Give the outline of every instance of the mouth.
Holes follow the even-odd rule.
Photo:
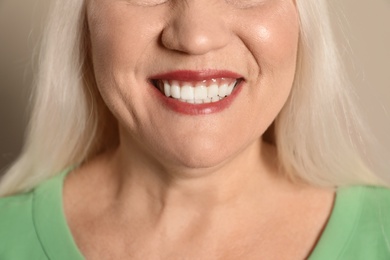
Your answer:
[[[164,95],[169,98],[174,99],[178,101],[193,104],[205,104],[209,103],[218,102],[224,99],[232,94],[237,86],[245,79],[241,78],[227,78],[223,77],[217,78],[198,80],[188,80],[184,81],[177,79],[159,79],[157,78],[151,79],[151,84]]]
[[[186,115],[206,115],[220,112],[230,107],[241,91],[245,82],[244,77],[234,72],[223,70],[177,70],[161,74],[155,75],[149,78],[149,81],[154,93],[156,93],[158,98],[162,103],[166,107],[173,111]]]

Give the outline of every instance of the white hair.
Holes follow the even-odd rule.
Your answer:
[[[42,44],[32,114],[23,151],[19,158],[5,174],[0,183],[0,197],[29,190],[48,178],[69,167],[78,165],[117,141],[117,125],[98,94],[92,70],[86,16],[86,2],[79,0],[53,0]],[[296,75],[292,92],[286,104],[274,122],[274,135],[280,165],[289,178],[303,180],[314,185],[330,187],[358,184],[385,184],[374,174],[368,168],[362,159],[356,142],[362,138],[365,132],[356,114],[350,90],[345,82],[342,64],[335,45],[328,15],[326,0],[296,0],[301,26]],[[352,137],[351,131],[358,134],[356,139]],[[105,139],[112,143],[103,143]]]
[[[361,121],[354,98],[355,94],[351,88],[350,82],[346,78],[346,73],[333,36],[328,10],[327,1],[308,1],[302,0],[296,2],[299,13],[301,31],[300,35],[296,75],[291,94],[285,106],[275,121],[275,132],[278,155],[282,167],[292,179],[299,178],[313,184],[327,187],[359,184],[388,186],[389,184],[380,174],[375,174],[368,166],[368,141],[375,142],[375,139]],[[363,155],[367,160],[363,160]]]

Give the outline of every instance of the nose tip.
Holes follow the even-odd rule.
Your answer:
[[[161,38],[162,43],[165,48],[193,55],[202,55],[214,50],[217,50],[226,46],[229,41],[229,32],[223,18],[214,12],[212,13],[206,8],[196,11],[192,8],[188,8],[185,10],[181,10],[181,13],[177,14],[163,30]]]

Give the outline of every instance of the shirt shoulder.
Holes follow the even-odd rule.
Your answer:
[[[365,260],[370,259],[381,260],[390,259],[390,189],[386,188],[360,185],[361,186],[353,186],[339,187],[337,190],[333,209],[329,219],[317,244],[309,258],[311,260]]]
[[[358,200],[358,204],[360,208],[356,215],[352,231],[349,236],[340,259],[390,259],[390,189],[382,187],[366,186],[357,186],[353,187],[345,188],[341,191],[345,197],[351,201]]]
[[[347,188],[345,192],[345,196],[349,196],[348,192],[353,196],[354,193],[358,193],[361,195],[359,196],[361,209],[357,223],[359,227],[363,228],[368,225],[374,227],[380,228],[381,232],[385,234],[390,235],[390,188],[371,186],[357,186],[355,187]]]
[[[5,260],[18,259],[22,260],[27,259],[47,259],[38,238],[34,225],[33,214],[32,215],[34,194],[33,192],[29,192],[0,199],[0,259]]]
[[[31,192],[0,199],[0,260],[46,260],[50,259],[61,260],[84,260],[84,257],[78,249],[67,224],[66,217],[63,210],[63,185],[65,176],[70,171],[68,169],[44,181],[34,188]]]

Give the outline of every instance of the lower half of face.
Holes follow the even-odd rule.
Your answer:
[[[264,132],[274,120],[284,105],[289,95],[294,78],[299,30],[295,6],[292,0],[245,0],[245,6],[237,1],[213,1],[209,2],[197,0],[181,1],[147,1],[94,0],[88,5],[88,19],[91,35],[92,55],[96,79],[101,95],[121,126],[122,139],[141,144],[147,154],[163,164],[171,164],[192,168],[212,167],[233,159],[251,145],[259,141]]]

